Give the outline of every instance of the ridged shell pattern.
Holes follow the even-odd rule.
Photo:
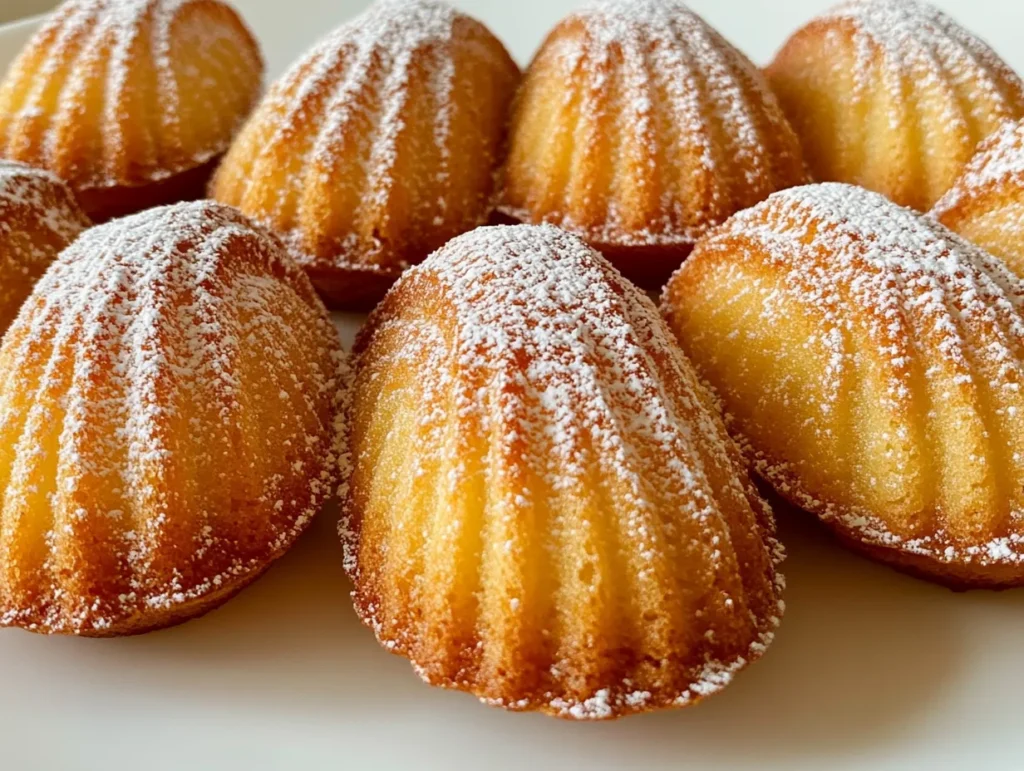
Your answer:
[[[1004,121],[1024,116],[1024,83],[990,47],[937,8],[911,0],[854,0],[842,3],[792,35],[767,71],[772,86],[803,143],[806,159],[816,180],[854,183],[885,194],[899,204],[927,211],[955,180],[978,144]]]
[[[763,653],[782,612],[773,517],[748,480],[738,453],[702,387],[649,300],[580,240],[552,226],[481,228],[458,238],[405,274],[360,332],[355,349],[350,414],[353,470],[341,528],[357,611],[387,649],[408,657],[426,682],[469,691],[488,703],[515,710],[539,710],[566,718],[597,719],[694,702],[728,684],[734,672]]]
[[[149,184],[198,167],[226,150],[234,134],[258,98],[262,84],[263,64],[257,43],[236,13],[217,0],[70,0],[64,3],[32,38],[8,72],[0,90],[0,155],[48,168],[67,180],[76,191]]]
[[[938,221],[1001,258],[1020,276],[1024,277],[1024,121],[1009,122],[983,142],[957,182],[935,205],[931,213]]]
[[[503,157],[506,115],[520,72],[499,41],[482,24],[435,0],[381,0],[328,36],[277,82],[240,136],[219,171],[213,187],[214,197],[236,206],[280,232],[328,300],[345,305],[354,274],[381,274],[390,284],[405,267],[420,260],[454,236],[483,222],[490,213],[494,174]]]
[[[1000,580],[1024,577],[1024,285],[1001,261],[920,215],[859,187],[830,183],[784,191],[733,218],[700,245],[666,287],[665,310],[688,355],[721,398],[731,428],[755,459],[757,468],[781,494],[861,542],[927,558],[938,572],[966,567],[959,579],[976,580],[976,567]]]
[[[330,493],[337,474],[335,407],[341,358],[336,333],[305,275],[285,254],[282,244],[227,206],[199,202],[153,210],[86,231],[48,270],[5,337],[0,352],[0,624],[47,632],[102,635],[136,632],[178,621],[236,591],[286,550]]]
[[[4,332],[13,320],[38,279],[56,256],[90,224],[68,187],[53,174],[20,163],[0,160],[0,335]]]
[[[761,73],[746,57],[682,3],[671,0],[605,0],[590,3],[560,22],[548,37],[528,69],[516,104],[502,210],[523,221],[547,221],[571,230],[595,244],[628,247],[687,246],[736,211],[764,199],[770,192],[807,181],[798,141]]]

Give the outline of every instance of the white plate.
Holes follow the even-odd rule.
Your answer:
[[[417,679],[406,662],[381,650],[351,612],[331,512],[327,512],[289,555],[256,584],[210,615],[172,630],[122,640],[49,639],[14,630],[0,630],[0,769],[270,769],[359,768],[590,769],[649,768],[823,770],[1024,767],[1024,653],[1024,592],[956,594],[891,572],[844,552],[806,519],[781,511],[782,534],[789,549],[787,613],[775,643],[764,659],[740,675],[731,687],[694,709],[635,717],[608,724],[571,724],[536,715],[509,714],[481,705],[469,696],[428,688]],[[323,32],[366,4],[359,0],[238,0],[264,46],[272,77]],[[825,5],[826,1],[708,0],[691,4],[756,59],[765,62],[787,33]],[[459,3],[491,24],[521,61],[528,57],[548,27],[573,4],[572,0],[477,0]],[[941,3],[991,41],[1018,69],[1024,70],[1023,4],[977,0]],[[0,29],[0,68],[13,56],[33,25],[25,23]]]

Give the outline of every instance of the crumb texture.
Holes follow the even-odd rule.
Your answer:
[[[357,339],[350,396],[352,472],[341,529],[357,610],[385,647],[408,657],[427,682],[471,692],[490,704],[581,719],[598,719],[693,702],[726,686],[735,672],[764,653],[782,613],[781,580],[774,567],[781,557],[770,510],[757,494],[713,406],[650,300],[579,239],[553,226],[481,227],[449,243],[401,278]]]
[[[1021,391],[1024,344],[1024,286],[1003,262],[918,213],[857,187],[831,183],[788,190],[735,217],[702,244],[666,287],[664,309],[685,350],[723,401],[729,426],[756,462],[757,469],[784,496],[864,543],[919,557],[936,572],[970,569],[978,576],[1024,577],[1024,396]]]
[[[0,625],[24,627],[35,631],[95,635],[118,634],[155,627],[213,596],[225,596],[254,577],[292,543],[330,492],[337,476],[336,407],[341,353],[333,327],[303,272],[287,257],[280,242],[226,206],[203,202],[153,210],[86,231],[47,271],[5,337],[0,352]]]

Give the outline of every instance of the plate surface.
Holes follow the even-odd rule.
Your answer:
[[[262,579],[222,608],[183,627],[123,640],[49,639],[14,630],[0,630],[0,768],[16,771],[70,769],[280,769],[357,768],[590,769],[649,768],[823,770],[1024,768],[1024,734],[1018,694],[1024,693],[1024,592],[957,594],[902,576],[848,554],[802,515],[779,510],[781,533],[789,550],[787,613],[772,649],[729,688],[694,709],[635,717],[608,724],[572,724],[534,715],[508,714],[479,704],[469,696],[427,688],[404,661],[381,650],[352,613],[334,530],[334,511],[325,512],[301,542]],[[319,36],[367,4],[363,0],[237,0],[263,44],[273,77]],[[765,62],[790,31],[829,3],[825,0],[706,0],[690,4],[756,60]],[[573,0],[469,0],[458,4],[487,21],[520,60],[525,62],[553,22],[574,5]],[[1019,32],[1024,26],[1024,4],[987,0],[939,2],[993,44],[1019,70],[1024,71]],[[0,28],[0,69],[13,57],[33,26],[31,22]],[[359,318],[337,316],[348,345]]]

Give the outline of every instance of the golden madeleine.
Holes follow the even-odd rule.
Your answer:
[[[219,0],[66,0],[29,41],[0,83],[0,156],[51,169],[70,184],[88,215],[99,221],[161,204],[201,197],[214,165],[261,94],[263,63],[257,42],[236,12]]]
[[[787,190],[736,216],[702,242],[665,288],[664,310],[686,353],[721,399],[731,429],[763,477],[786,499],[817,515],[853,546],[882,561],[957,588],[1024,584],[1024,331],[1024,284],[998,259],[927,218],[864,189],[836,182]]]
[[[649,299],[579,239],[553,226],[481,227],[457,238],[400,278],[356,339],[348,408],[352,468],[341,528],[357,612],[385,648],[408,658],[427,683],[467,691],[489,704],[577,719],[600,719],[694,703],[728,684],[734,673],[763,654],[782,613],[773,520],[706,393]]]
[[[39,282],[0,346],[0,624],[39,632],[99,636],[132,634],[181,622],[217,606],[254,579],[291,545],[329,494],[337,478],[339,346],[336,333],[310,283],[276,239],[227,206],[197,202],[152,210],[88,230],[56,260]]]
[[[327,303],[338,308],[371,307],[405,268],[419,261],[450,238],[483,223],[491,213],[494,175],[503,158],[507,113],[521,73],[505,49],[484,25],[438,0],[380,0],[362,14],[333,32],[301,59],[272,88],[235,143],[213,180],[212,197],[235,206],[280,233]]]
[[[528,68],[516,101],[500,208],[505,215],[519,221],[553,223],[578,234],[609,258],[627,277],[650,288],[659,288],[702,234],[737,211],[764,199],[770,192],[809,181],[797,139],[759,69],[715,30],[678,0],[601,0],[589,3],[560,22],[548,36]]]
[[[802,142],[805,157],[815,180],[853,183],[881,193],[900,204],[926,212],[957,178],[978,144],[1004,121],[1024,117],[1024,84],[1013,70],[986,44],[936,8],[913,0],[851,0],[840,4],[792,34],[766,71],[771,85]]]

